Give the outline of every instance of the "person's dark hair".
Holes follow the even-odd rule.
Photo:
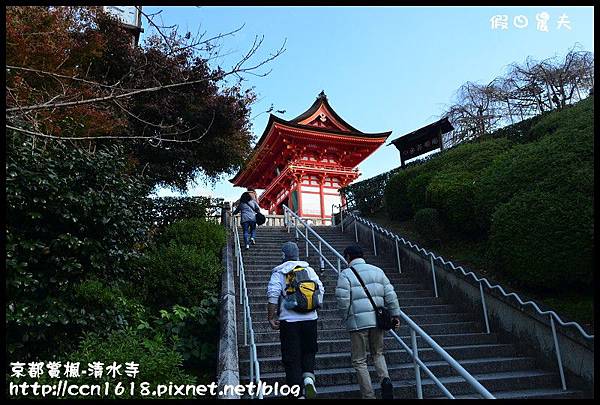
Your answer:
[[[240,203],[247,203],[252,200],[250,193],[246,192],[245,192],[241,195],[240,199]]]
[[[351,261],[357,258],[362,258],[364,257],[364,253],[362,249],[359,245],[354,244],[345,248],[343,254],[345,258],[348,257],[350,262]]]

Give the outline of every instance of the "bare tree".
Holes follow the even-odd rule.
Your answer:
[[[173,75],[177,80],[172,79],[168,82],[157,72],[150,81],[138,83],[133,79],[140,73],[148,73],[148,69],[156,69],[140,50],[132,50],[132,55],[141,55],[148,62],[135,64],[116,80],[108,82],[97,76],[90,78],[90,69],[94,69],[91,62],[88,66],[74,65],[67,67],[70,50],[65,48],[66,58],[58,66],[42,68],[36,64],[26,65],[6,64],[7,78],[19,77],[17,82],[6,79],[6,128],[34,137],[49,139],[61,139],[67,136],[72,140],[117,139],[142,140],[158,147],[172,143],[198,143],[210,129],[214,118],[214,113],[207,116],[203,125],[192,124],[179,117],[173,117],[166,123],[164,117],[145,117],[133,109],[131,104],[138,98],[154,92],[176,96],[180,88],[196,86],[208,86],[233,76],[241,83],[245,75],[266,76],[271,72],[263,68],[285,51],[285,43],[267,57],[255,60],[265,38],[256,36],[248,50],[228,69],[217,68],[207,75],[197,78]],[[206,64],[209,60],[222,56],[219,41],[240,31],[245,25],[231,31],[207,37],[205,32],[178,34],[178,26],[166,26],[156,21],[161,12],[150,14],[141,12],[146,21],[158,34],[148,40],[153,49],[163,50],[164,60],[172,61],[173,67],[185,69],[191,63]],[[70,136],[59,130],[52,132],[52,115],[69,115],[64,111],[76,111],[89,106],[99,113],[114,117],[120,112],[123,116],[138,122],[143,130],[136,133],[103,134],[100,130],[98,135]],[[76,16],[82,26],[91,26],[98,21],[84,13],[96,14],[97,18],[117,21],[114,17],[104,14],[98,6],[82,10],[65,11],[58,7],[50,7],[47,12],[81,13]],[[28,33],[28,35],[49,35],[53,32]]]
[[[540,61],[528,57],[523,64],[514,63],[509,66],[506,74],[493,80],[487,86],[468,82],[459,88],[454,97],[454,102],[444,110],[442,116],[447,116],[456,129],[446,136],[449,146],[467,140],[474,139],[501,127],[556,109],[561,109],[592,94],[594,83],[594,62],[592,53],[581,50],[579,45],[575,45],[562,59],[555,57]]]

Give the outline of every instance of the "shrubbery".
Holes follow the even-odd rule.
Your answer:
[[[219,252],[225,243],[224,234],[225,230],[222,226],[201,220],[191,219],[176,222],[168,227],[163,235],[157,239],[163,242],[148,252],[142,263],[144,270],[142,290],[147,304],[154,309],[170,308],[174,305],[191,306],[197,305],[203,299],[205,291],[215,290],[220,280],[220,275],[223,268],[220,262]]]
[[[194,382],[192,375],[208,381],[213,379],[218,328],[218,293],[221,270],[220,253],[226,239],[226,232],[222,226],[195,218],[179,221],[174,213],[171,218],[174,222],[151,239],[149,231],[155,208],[147,197],[150,191],[139,177],[129,173],[129,159],[118,146],[98,146],[93,154],[61,143],[49,144],[44,148],[14,134],[9,134],[7,160],[7,256],[6,304],[7,352],[10,361],[82,361],[82,367],[93,361],[140,362],[140,377],[151,383]],[[194,199],[180,201],[186,207],[185,213],[193,212]]]
[[[204,290],[212,288],[219,280],[219,275],[222,269],[219,259],[209,252],[197,249],[190,246],[173,244],[174,245],[162,246],[149,253],[145,263],[146,271],[143,288],[148,304],[156,309],[170,307],[176,304],[187,306],[194,305],[202,296]]]
[[[430,158],[421,164],[408,167],[389,178],[385,193],[386,207],[391,219],[408,220],[419,211],[418,227],[424,225],[432,212],[422,208],[438,209],[441,225],[460,239],[476,238],[489,239],[488,266],[505,272],[512,280],[530,289],[576,289],[588,286],[592,276],[593,216],[593,96],[573,106],[541,116],[499,131],[476,142],[461,144]],[[503,133],[507,138],[498,137]]]
[[[209,215],[215,215],[219,213],[218,207],[222,207],[224,200],[200,196],[192,197],[155,197],[150,200],[151,208],[151,219],[154,225],[161,229],[178,220],[193,218],[203,218]]]
[[[207,221],[201,218],[191,218],[177,221],[168,226],[161,235],[157,239],[157,243],[165,245],[173,244],[189,246],[198,249],[202,249],[216,256],[219,256],[222,248],[226,244],[227,233],[223,226]]]
[[[442,228],[440,223],[440,219],[438,210],[431,208],[424,208],[419,210],[415,213],[414,220],[420,236],[422,237],[425,243],[429,244],[439,239],[441,235]]]
[[[26,361],[33,356],[71,350],[82,331],[95,327],[89,316],[102,316],[97,312],[91,315],[86,308],[81,306],[75,292],[76,286],[90,278],[99,280],[128,279],[131,261],[141,255],[138,249],[146,244],[147,224],[145,220],[147,190],[139,178],[128,174],[128,160],[117,147],[100,147],[92,154],[64,144],[50,144],[45,148],[33,147],[30,140],[14,135],[7,140],[7,265],[6,282],[7,347],[9,353]],[[110,322],[102,327],[109,329],[115,324]]]
[[[391,177],[388,182],[385,188],[385,204],[388,215],[391,219],[400,220],[405,220],[409,218],[413,215],[413,208],[407,197],[407,188],[408,182],[413,176],[415,172],[414,169],[406,169]]]
[[[116,331],[107,336],[88,334],[84,337],[76,350],[66,355],[64,359],[56,359],[64,365],[67,360],[73,363],[80,362],[80,373],[86,371],[85,375],[68,379],[69,383],[80,386],[84,384],[102,386],[101,394],[103,399],[120,399],[143,398],[140,394],[140,383],[147,381],[150,385],[150,392],[159,384],[196,384],[196,378],[182,370],[183,359],[180,353],[170,346],[164,334],[128,329]],[[24,382],[54,385],[59,381],[49,377],[47,372],[34,380],[28,377],[11,378],[12,382],[17,383]],[[102,376],[96,377],[91,373],[87,373],[88,365],[97,362],[103,363],[103,371]],[[126,374],[127,363],[138,363],[138,372],[134,378]],[[106,368],[114,363],[121,366],[117,375],[110,374]],[[83,396],[76,397],[69,395],[62,397],[58,395],[56,399],[90,399]],[[130,382],[135,382],[136,389],[134,395],[130,394]],[[124,389],[120,396],[115,394],[115,389],[119,384]],[[188,397],[165,395],[159,398],[192,398]],[[110,389],[108,395],[104,396],[105,383],[109,384]]]
[[[593,237],[593,206],[592,195],[575,198],[552,192],[536,191],[527,191],[517,195],[508,202],[500,205],[493,214],[489,243],[489,258],[490,265],[502,271],[518,284],[534,290],[561,290],[590,291],[593,279],[592,265],[593,261],[592,243]]]

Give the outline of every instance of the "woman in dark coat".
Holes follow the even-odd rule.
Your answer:
[[[249,242],[255,245],[256,217],[256,213],[260,212],[260,207],[256,201],[252,197],[249,192],[244,192],[240,198],[239,203],[233,214],[241,213],[241,222],[243,229],[244,241],[246,250],[249,249]]]

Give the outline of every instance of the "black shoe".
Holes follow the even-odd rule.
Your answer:
[[[393,386],[390,379],[385,377],[381,383],[382,395],[382,399],[393,399]]]

